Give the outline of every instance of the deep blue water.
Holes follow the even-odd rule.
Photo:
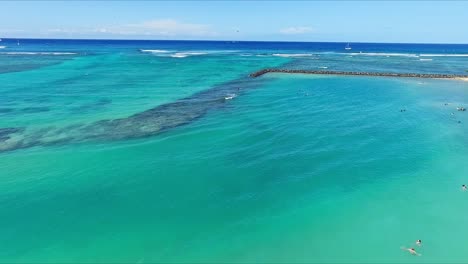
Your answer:
[[[154,48],[154,47],[170,49],[191,50],[248,50],[255,51],[282,50],[299,51],[322,52],[343,52],[347,43],[337,42],[278,42],[256,41],[189,41],[167,40],[84,40],[64,39],[5,39],[0,43],[9,47],[9,49],[17,51],[25,50],[30,51],[36,49],[39,51],[56,51],[57,48],[64,51],[74,51],[79,50],[85,52],[95,52],[97,51],[108,52],[112,49],[120,50]],[[453,54],[468,53],[468,44],[410,44],[388,43],[350,43],[353,52],[361,52],[412,53],[432,53]],[[19,40],[20,46],[16,45]]]

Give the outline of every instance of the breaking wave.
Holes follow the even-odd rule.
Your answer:
[[[141,52],[150,53],[167,53],[171,51],[165,50],[159,50],[155,49],[157,50],[147,49],[140,49]]]
[[[313,54],[307,53],[276,53],[271,55],[274,55],[272,56],[283,57],[307,57],[314,56]]]
[[[468,54],[420,54],[421,57],[468,57]]]
[[[170,57],[177,58],[184,58],[190,56],[204,55],[208,53],[202,52],[177,52],[177,53],[170,55]]]
[[[404,57],[418,57],[420,56],[416,54],[404,53],[387,53],[369,52],[355,52],[351,53],[339,53],[342,54],[357,56],[359,55],[370,56],[382,56],[391,57],[395,56]]]

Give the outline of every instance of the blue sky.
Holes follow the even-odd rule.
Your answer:
[[[257,40],[296,41],[390,42],[435,43],[468,43],[468,2],[404,1],[247,1],[74,1],[70,2],[52,1],[1,1],[0,37],[75,38],[136,39]]]

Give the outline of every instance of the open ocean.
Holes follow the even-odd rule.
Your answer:
[[[352,50],[345,50],[345,43],[71,40],[2,39],[0,47],[0,262],[59,263],[255,263],[360,263],[364,262],[399,263],[468,263],[466,251],[468,232],[468,193],[461,190],[461,184],[468,184],[468,112],[456,111],[459,106],[468,107],[468,82],[459,80],[319,75],[268,74],[252,79],[248,74],[264,68],[411,73],[468,74],[468,45],[351,43]],[[414,248],[423,255],[418,257],[401,250],[401,246]],[[418,238],[423,242],[421,248],[413,244]]]

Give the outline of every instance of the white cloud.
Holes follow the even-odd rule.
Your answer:
[[[79,31],[69,29],[59,28],[54,28],[50,29],[47,29],[46,32],[42,32],[46,34],[49,33],[53,34],[54,33],[63,33],[68,34],[79,33]]]
[[[0,32],[5,33],[3,34],[8,33],[19,33],[26,32],[25,30],[19,29],[4,28],[0,28]]]
[[[0,28],[0,32],[7,33],[5,37],[35,37],[39,36],[44,37],[52,37],[94,38],[115,38],[120,39],[145,38],[168,39],[212,39],[219,38],[220,34],[216,32],[212,26],[207,24],[188,23],[173,19],[156,19],[130,24],[99,25],[96,27],[85,27],[85,26],[46,28],[40,28],[33,31],[29,31],[18,29],[4,28]]]
[[[300,34],[304,34],[308,33],[313,32],[313,28],[312,27],[304,26],[298,26],[296,27],[291,27],[280,29],[280,33],[285,34],[291,35]]]
[[[158,20],[153,20],[141,22],[141,23],[107,27],[102,27],[92,30],[97,33],[105,33],[123,35],[145,35],[149,36],[172,37],[186,36],[193,37],[204,37],[215,36],[216,34],[210,25],[186,23],[171,19],[160,19]]]

